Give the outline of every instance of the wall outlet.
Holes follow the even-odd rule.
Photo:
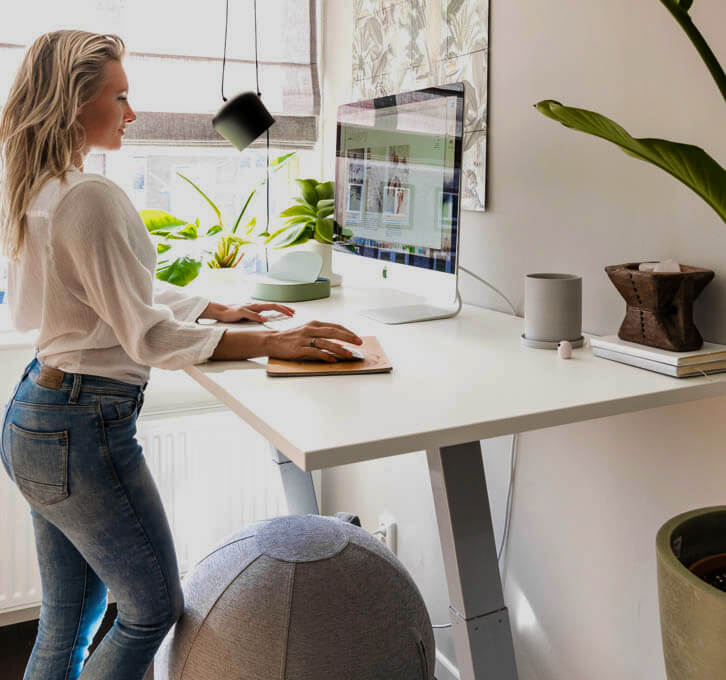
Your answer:
[[[374,534],[393,554],[397,554],[397,525],[394,519],[389,515],[381,515],[379,518],[379,524]]]

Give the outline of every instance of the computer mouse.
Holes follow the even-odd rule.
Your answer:
[[[352,356],[348,357],[340,356],[328,350],[324,349],[320,350],[326,353],[334,356],[339,361],[359,361],[365,359],[365,355],[358,350],[357,349],[348,347],[352,354]]]

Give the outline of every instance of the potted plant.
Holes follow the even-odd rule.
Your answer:
[[[332,273],[332,245],[335,240],[344,240],[352,236],[352,230],[340,229],[334,219],[334,181],[320,182],[314,179],[295,179],[301,194],[294,199],[295,203],[279,215],[284,221],[284,225],[267,237],[265,243],[272,248],[281,249],[306,245],[323,257],[323,265],[320,273],[321,277],[330,279],[332,286],[340,285],[341,276]]]
[[[196,279],[204,264],[211,271],[217,272],[216,277],[231,280],[237,277],[237,268],[245,254],[245,246],[256,244],[270,235],[265,232],[259,232],[255,216],[242,227],[242,221],[257,190],[250,191],[231,229],[226,227],[220,210],[204,191],[190,179],[178,171],[177,174],[200,194],[212,209],[216,217],[216,222],[202,231],[199,218],[192,223],[161,210],[141,210],[140,215],[149,232],[157,242],[157,254],[166,256],[157,263],[157,278],[182,287]],[[278,171],[296,154],[292,152],[282,155],[269,163],[273,173]],[[265,179],[259,185],[265,185]]]
[[[554,100],[545,100],[536,104],[536,109],[542,114],[559,122],[568,127],[600,137],[617,145],[629,155],[657,166],[664,170],[693,190],[711,206],[726,223],[726,170],[699,147],[660,139],[635,139],[617,123],[595,112],[566,106]],[[673,16],[691,40],[715,81],[720,92],[726,102],[726,75],[710,48],[690,18],[688,12],[694,0],[660,0]]]
[[[658,531],[656,541],[660,619],[667,677],[671,680],[700,680],[723,677],[726,666],[726,647],[723,643],[726,632],[726,505],[696,509],[676,516],[666,522]]]

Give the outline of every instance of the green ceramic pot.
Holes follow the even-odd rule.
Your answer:
[[[720,680],[726,676],[726,593],[697,576],[688,568],[700,562],[702,566],[708,562],[706,558],[726,553],[726,505],[693,510],[674,517],[661,527],[656,538],[660,619],[667,676],[668,680]]]

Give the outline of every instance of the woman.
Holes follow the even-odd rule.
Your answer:
[[[3,161],[1,243],[10,260],[9,297],[14,323],[19,330],[39,329],[37,356],[26,368],[5,410],[0,451],[4,467],[31,506],[43,591],[39,630],[24,678],[32,680],[141,680],[166,633],[183,612],[183,601],[172,539],[159,495],[134,436],[150,366],[174,369],[211,359],[238,359],[263,356],[331,360],[351,354],[333,339],[360,344],[360,339],[340,325],[315,322],[284,332],[238,330],[190,323],[199,318],[262,321],[261,311],[275,309],[292,316],[291,308],[268,304],[229,306],[186,295],[172,287],[153,291],[156,251],[138,215],[123,190],[102,176],[83,173],[83,159],[91,148],[119,149],[124,130],[136,117],[127,100],[128,84],[122,65],[124,45],[118,36],[59,30],[39,37],[27,51],[0,117],[0,149]],[[106,610],[107,586],[116,598],[119,617],[85,666],[88,648]]]

